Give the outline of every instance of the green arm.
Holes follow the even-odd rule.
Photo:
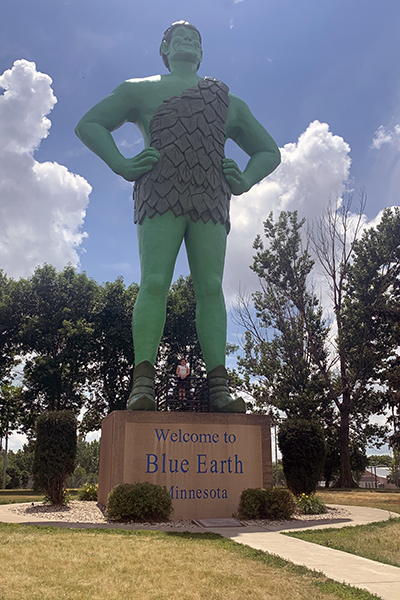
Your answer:
[[[135,106],[135,84],[131,82],[125,82],[119,86],[108,96],[102,100],[87,112],[82,118],[75,129],[75,133],[87,147],[95,153],[116,173],[129,181],[133,181],[150,170],[160,157],[158,151],[152,148],[147,148],[133,158],[125,158],[118,149],[111,133],[128,121],[136,123],[138,116]]]
[[[254,185],[274,171],[281,161],[280,151],[273,139],[252,114],[246,103],[235,96],[230,95],[231,101],[226,128],[227,137],[234,141],[251,157],[243,173],[232,159],[223,159],[223,171],[234,195],[239,195],[249,190]]]

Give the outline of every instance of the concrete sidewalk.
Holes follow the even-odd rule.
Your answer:
[[[240,543],[273,554],[297,564],[323,573],[331,579],[363,589],[377,595],[383,600],[400,600],[400,568],[384,564],[347,553],[325,547],[280,534],[285,531],[296,531],[308,529],[321,529],[332,527],[363,525],[400,516],[383,510],[352,506],[341,506],[350,512],[349,517],[338,520],[327,521],[322,524],[318,521],[292,524],[272,524],[267,528],[256,527],[236,528],[215,528],[211,530]]]
[[[301,540],[283,535],[281,532],[310,529],[323,529],[329,527],[341,527],[349,525],[363,525],[374,522],[386,520],[397,515],[383,510],[353,506],[337,507],[344,508],[350,513],[348,517],[323,521],[273,523],[265,527],[210,527],[205,530],[216,533],[240,543],[281,557],[294,563],[323,573],[334,580],[367,590],[371,593],[378,595],[382,600],[400,600],[400,568],[382,564],[377,562]],[[46,521],[45,515],[41,518],[30,518],[29,523],[25,516],[16,514],[9,510],[11,505],[0,505],[0,521],[12,523],[53,526],[60,527],[122,529],[138,529],[139,526],[109,523],[102,524],[72,523],[61,521]],[[195,527],[191,531],[206,531]],[[172,527],[169,531],[175,531]]]

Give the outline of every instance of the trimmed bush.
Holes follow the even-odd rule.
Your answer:
[[[167,490],[160,486],[146,482],[142,483],[138,482],[133,484],[121,484],[112,489],[108,497],[106,511],[107,516],[111,519],[124,521],[147,522],[158,522],[168,520],[173,510],[172,501],[170,496]]]
[[[286,489],[280,488],[274,488],[268,491],[266,510],[266,519],[274,519],[283,520],[290,519],[294,512],[296,507],[295,500],[291,492]]]
[[[36,439],[33,472],[35,487],[43,492],[47,501],[54,505],[66,504],[66,481],[69,475],[74,471],[77,443],[77,421],[75,415],[70,411],[50,411],[39,416],[36,426]]]
[[[288,488],[297,496],[303,493],[309,495],[315,491],[322,475],[325,459],[325,443],[324,434],[322,428],[318,423],[302,419],[288,419],[280,425],[278,437],[279,447],[282,454],[282,464]]]
[[[264,507],[266,503],[266,494],[267,490],[260,488],[248,488],[243,491],[241,495],[238,512],[240,517],[252,519],[264,518]]]
[[[288,490],[280,488],[274,488],[270,490],[259,488],[250,488],[243,491],[241,495],[238,512],[240,518],[251,519],[286,520],[290,518],[295,511],[296,505],[294,497]]]

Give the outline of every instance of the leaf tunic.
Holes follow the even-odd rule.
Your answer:
[[[156,111],[150,123],[150,146],[158,150],[161,156],[150,172],[143,175],[135,182],[134,189],[135,210],[134,215],[135,223],[141,224],[146,216],[150,218],[171,210],[175,216],[188,215],[195,223],[200,219],[205,223],[211,220],[215,223],[220,222],[226,226],[228,233],[230,228],[229,213],[231,190],[222,171],[222,161],[224,157],[225,129],[229,104],[228,87],[220,81],[205,77],[195,86],[187,88],[180,97],[174,96],[164,101]]]

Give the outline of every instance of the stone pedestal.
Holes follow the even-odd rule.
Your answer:
[[[146,481],[164,486],[169,492],[173,501],[174,511],[172,517],[176,519],[203,518],[228,518],[237,510],[241,492],[246,488],[263,487],[272,488],[272,466],[269,416],[209,413],[116,411],[103,420],[100,451],[99,502],[104,505],[112,488],[121,483],[130,483]]]

